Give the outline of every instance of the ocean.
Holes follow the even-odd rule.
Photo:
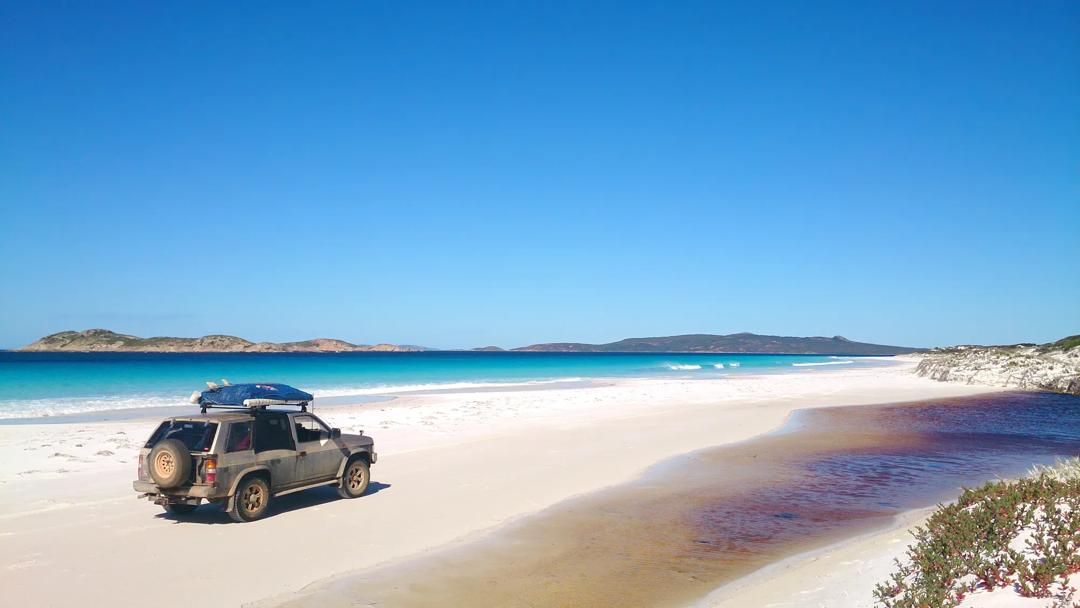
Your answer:
[[[191,392],[205,388],[205,381],[258,382],[283,382],[314,393],[317,398],[370,396],[392,391],[449,389],[500,384],[543,383],[641,377],[722,377],[730,375],[855,368],[887,364],[880,358],[810,355],[482,352],[439,352],[403,353],[42,353],[0,352],[0,420],[37,418],[83,413],[185,405]]]

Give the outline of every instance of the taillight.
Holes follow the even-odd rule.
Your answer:
[[[141,478],[143,473],[145,464],[144,463],[144,455],[140,452],[138,463],[138,472],[137,476]]]
[[[212,484],[216,482],[216,472],[217,465],[216,458],[208,458],[205,460],[204,475],[204,479],[206,483]]]

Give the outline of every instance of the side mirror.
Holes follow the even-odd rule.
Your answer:
[[[341,429],[339,428],[332,428],[331,431],[330,437],[333,439],[340,438],[341,434]]]

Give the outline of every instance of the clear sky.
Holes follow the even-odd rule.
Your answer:
[[[783,3],[651,2],[423,3],[382,1],[330,3],[3,2],[0,12],[0,346],[17,346],[54,331],[103,327],[141,335],[235,334],[252,339],[287,340],[319,336],[455,347],[565,340],[608,341],[631,336],[749,331],[790,335],[831,335],[903,345],[1045,341],[1080,331],[1080,2],[808,2]]]

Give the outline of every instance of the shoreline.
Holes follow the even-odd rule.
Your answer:
[[[886,580],[894,568],[893,558],[902,557],[911,541],[911,532],[915,527],[923,524],[936,507],[929,506],[911,509],[898,514],[885,526],[850,536],[824,546],[790,555],[744,576],[724,584],[687,608],[739,608],[745,606],[793,607],[810,605],[822,608],[870,608],[874,607],[873,590],[875,584]]]
[[[240,564],[234,571],[205,573],[206,583],[229,586],[220,601],[228,606],[292,594],[318,581],[446,547],[567,499],[625,482],[659,461],[700,449],[744,440],[777,428],[795,408],[883,403],[994,392],[998,389],[935,382],[910,375],[911,364],[899,364],[872,368],[737,376],[720,380],[682,379],[626,380],[585,388],[404,396],[369,408],[327,407],[316,410],[334,425],[351,430],[361,427],[374,437],[381,459],[372,472],[380,491],[355,501],[339,501],[322,492],[312,491],[279,499],[281,512],[255,524],[217,526],[228,517],[216,509],[200,508],[190,522],[164,518],[154,506],[135,500],[130,485],[137,446],[149,431],[145,422],[0,426],[0,531],[10,552],[0,565],[0,583],[11,590],[12,599],[34,603],[111,602],[149,590],[145,565],[136,550],[116,547],[108,540],[120,531],[137,546],[174,546],[179,553],[198,551],[210,538],[224,535],[258,551],[297,550],[311,534],[326,539],[317,556],[300,564]],[[59,589],[46,584],[53,573],[76,569],[76,562],[96,582],[81,589]],[[130,569],[124,594],[107,573],[121,564]],[[92,530],[78,525],[87,518],[96,523]],[[550,479],[540,487],[529,483],[530,479]],[[92,457],[94,449],[111,452],[108,456]],[[165,557],[158,566],[168,568],[174,561]],[[439,517],[432,516],[432,504],[439,504]],[[243,590],[262,589],[255,597]]]

